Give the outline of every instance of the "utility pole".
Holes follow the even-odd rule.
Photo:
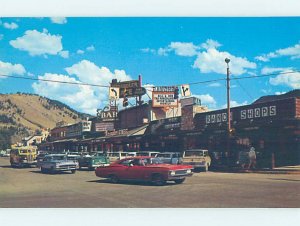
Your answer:
[[[229,76],[230,72],[229,69],[229,65],[230,59],[228,58],[226,58],[225,61],[227,64],[227,80],[226,78],[227,82],[227,123],[228,121],[227,130],[229,136],[231,132],[231,124],[230,120],[231,116],[230,109],[230,80]]]
[[[230,72],[229,69],[229,65],[230,59],[228,58],[226,58],[225,61],[227,65],[227,98],[227,159],[227,166],[229,166],[229,162],[230,150],[230,145],[231,127],[231,123],[230,118],[231,120],[230,103],[230,80],[229,76]]]

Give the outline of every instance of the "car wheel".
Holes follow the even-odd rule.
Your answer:
[[[110,177],[109,178],[112,183],[118,183],[119,182],[119,178],[115,175],[110,175]]]
[[[75,168],[74,170],[71,170],[72,175],[73,174],[77,173],[76,172]]]
[[[185,178],[181,179],[178,179],[174,181],[176,184],[180,184],[184,182],[185,180]]]
[[[209,167],[209,166],[208,162],[205,166],[204,171],[207,172]]]
[[[157,186],[161,186],[166,184],[166,182],[163,178],[162,175],[158,174],[154,174],[156,175],[153,175],[152,179],[152,183]]]
[[[41,171],[42,173],[46,173],[47,170],[42,167],[41,166]]]
[[[54,167],[51,167],[50,169],[50,173],[53,174],[55,173]]]

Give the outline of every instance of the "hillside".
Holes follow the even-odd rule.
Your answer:
[[[23,137],[34,134],[44,128],[54,128],[57,122],[63,121],[70,124],[75,123],[90,115],[88,115],[77,112],[66,105],[60,102],[36,95],[30,94],[16,93],[18,94],[0,94],[0,149],[6,147],[10,143],[20,142]]]

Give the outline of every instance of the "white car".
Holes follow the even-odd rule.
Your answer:
[[[41,170],[42,173],[46,173],[49,172],[53,174],[56,172],[63,171],[71,171],[72,174],[74,174],[79,167],[78,161],[76,160],[70,160],[66,154],[51,154],[45,156],[42,161],[38,162],[37,165]]]

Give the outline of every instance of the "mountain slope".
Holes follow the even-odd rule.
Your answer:
[[[51,129],[55,127],[57,122],[61,122],[62,121],[68,124],[75,123],[90,115],[80,113],[72,109],[66,105],[60,102],[36,95],[30,94],[16,93],[18,94],[0,94],[0,135],[2,139],[0,137],[0,149],[4,142],[13,143],[21,141],[21,138],[25,136],[32,135],[36,132],[44,128],[49,128]],[[6,137],[12,138],[8,142]]]

